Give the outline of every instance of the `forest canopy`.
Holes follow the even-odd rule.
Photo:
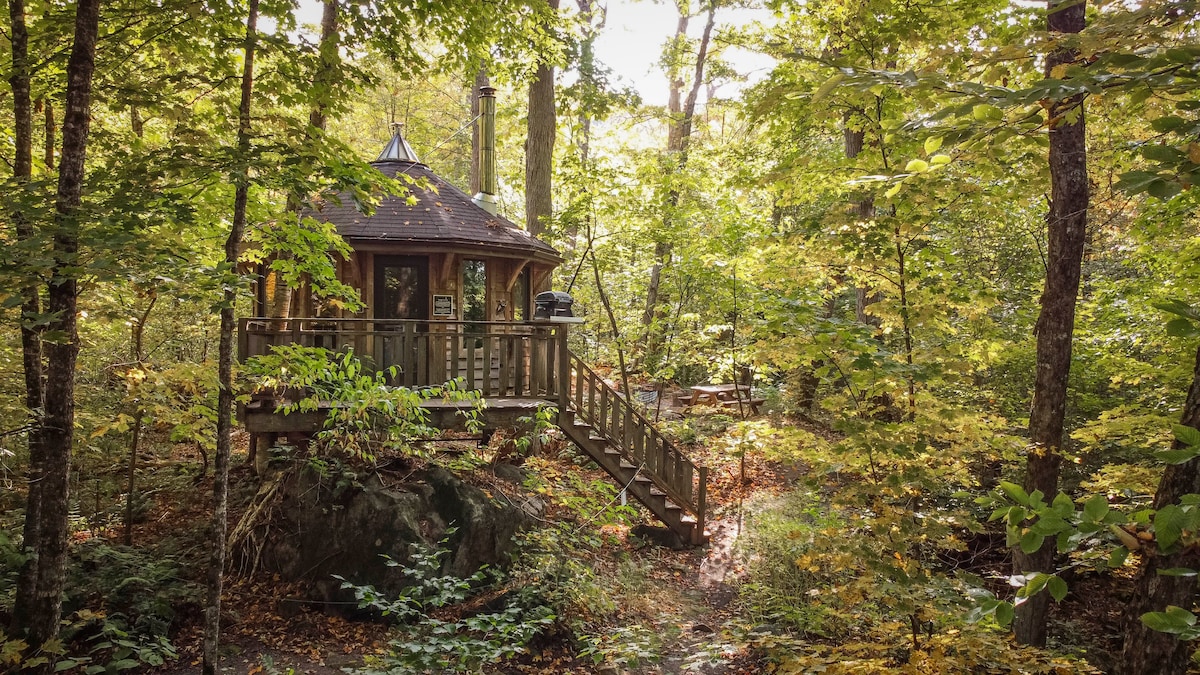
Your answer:
[[[734,601],[702,653],[779,672],[1061,672],[1184,673],[1194,666],[1200,538],[1200,206],[1200,6],[1185,0],[912,1],[690,0],[651,3],[584,0],[406,1],[260,1],[10,0],[2,34],[0,260],[0,668],[19,670],[134,668],[162,664],[189,638],[206,673],[216,672],[225,580],[246,533],[225,531],[273,492],[269,464],[358,485],[393,458],[468,474],[519,455],[550,515],[523,540],[506,581],[444,578],[442,548],[413,556],[412,578],[447,580],[443,595],[368,605],[429,633],[393,641],[384,672],[480,671],[520,663],[541,634],[569,667],[636,667],[670,659],[658,615],[617,591],[605,569],[649,553],[591,532],[628,531],[648,511],[614,507],[624,487],[587,450],[569,434],[587,406],[564,394],[504,446],[444,452],[423,410],[432,398],[472,407],[484,394],[461,381],[411,391],[367,352],[280,351],[250,365],[237,358],[238,319],[371,321],[376,278],[321,210],[350,204],[367,220],[388,198],[407,199],[429,184],[370,161],[399,132],[430,171],[469,197],[489,193],[480,87],[495,88],[496,216],[553,246],[564,261],[540,277],[533,262],[463,268],[479,251],[414,267],[453,290],[453,304],[486,306],[465,327],[528,322],[513,292],[568,291],[580,321],[560,335],[615,409],[697,471],[700,496],[667,493],[701,518],[708,476],[710,551],[738,559]],[[441,634],[478,637],[479,623],[436,623],[486,583],[533,588],[494,649],[431,665],[403,650]],[[597,47],[616,10],[672,9],[657,64],[667,88],[649,104]],[[257,459],[238,407],[301,390],[302,413],[339,400],[344,415],[311,439],[268,444]],[[81,585],[97,559],[130,575],[142,567],[173,607],[96,605],[114,589]],[[171,514],[193,538],[173,540],[151,524],[175,503],[203,500],[204,508]],[[736,405],[698,405],[703,385],[732,387]],[[461,341],[471,365],[494,354],[483,338]],[[766,74],[740,73],[745,52],[769,59]],[[476,300],[466,298],[464,268],[481,274]]]

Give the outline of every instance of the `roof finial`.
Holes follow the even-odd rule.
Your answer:
[[[375,161],[399,161],[416,163],[420,163],[420,161],[412,148],[404,138],[402,132],[404,124],[402,122],[394,121],[390,123],[393,135],[391,139],[387,145]]]

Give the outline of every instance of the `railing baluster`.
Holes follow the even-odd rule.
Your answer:
[[[507,334],[500,337],[499,354],[498,395],[504,397],[509,395],[509,372],[512,362],[512,354],[514,347],[514,340],[520,338],[515,338],[511,334]]]
[[[600,387],[600,414],[597,425],[599,432],[606,436],[609,436],[608,430],[609,418],[609,392],[607,387]]]
[[[623,423],[623,432],[621,437],[622,447],[622,451],[627,454],[633,455],[633,420],[632,411],[628,406],[628,402],[625,402],[625,409]]]
[[[526,352],[527,343],[533,338],[525,336],[521,336],[516,341],[515,370],[514,397],[523,397],[526,391],[528,381]]]
[[[450,348],[449,353],[450,379],[456,380],[460,377],[461,371],[460,363],[462,354],[461,333],[455,332],[450,334]]]
[[[486,335],[483,339],[483,382],[480,388],[484,397],[492,396],[494,392],[492,385],[492,369],[493,341],[498,339],[490,335]]]
[[[575,390],[575,406],[576,410],[582,412],[583,408],[584,376],[582,370],[576,362],[575,358],[571,355],[571,362],[574,372],[574,378],[573,382]]]
[[[431,384],[433,379],[429,371],[430,357],[432,350],[431,340],[429,334],[414,334],[414,342],[413,357],[416,362],[417,380],[423,384]]]
[[[467,379],[467,389],[472,390],[477,389],[476,356],[476,338],[467,334],[464,338],[464,358],[466,367]]]
[[[557,337],[551,332],[546,341],[546,351],[545,374],[546,383],[545,390],[545,398],[557,399],[558,391],[556,379],[558,373],[557,362]]]

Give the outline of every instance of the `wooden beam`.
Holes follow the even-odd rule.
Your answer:
[[[439,283],[443,288],[447,285],[454,270],[454,265],[458,258],[457,254],[447,252],[443,256],[442,266],[439,276]]]
[[[506,283],[504,288],[505,292],[511,292],[512,289],[516,281],[529,263],[531,261],[524,260],[515,266],[513,271]]]
[[[535,293],[539,292],[539,290],[547,280],[553,269],[552,267],[540,266],[534,268],[534,271],[531,291]]]

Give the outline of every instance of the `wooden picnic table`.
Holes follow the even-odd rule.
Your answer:
[[[735,401],[739,398],[749,399],[750,387],[746,385],[730,384],[722,384],[718,385],[699,385],[691,387],[692,398],[691,403],[695,405],[717,405],[725,401]],[[743,392],[740,396],[738,392]]]

